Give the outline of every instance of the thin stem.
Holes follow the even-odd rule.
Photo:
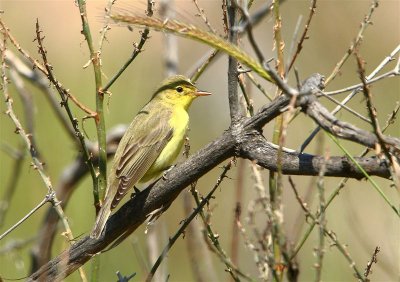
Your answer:
[[[325,210],[326,210],[325,205],[324,177],[325,172],[326,168],[326,163],[330,157],[326,156],[320,172],[317,184],[319,196],[319,210],[320,210],[318,219],[319,227],[319,235],[318,233],[319,238],[318,247],[316,251],[317,255],[317,261],[315,266],[316,270],[316,276],[315,281],[318,282],[322,281],[322,276],[323,262],[325,250],[325,241],[324,234],[326,229]]]
[[[216,33],[216,31],[211,25],[205,13],[203,8],[200,7],[197,0],[192,0],[195,5],[197,10],[199,14],[196,15],[198,15],[202,18],[204,22],[207,26],[210,32]]]
[[[93,65],[95,80],[95,85],[96,111],[97,115],[95,120],[96,122],[96,127],[98,142],[99,159],[98,157],[99,174],[97,177],[97,185],[93,187],[94,205],[95,203],[96,213],[100,208],[100,202],[104,197],[106,189],[107,165],[106,135],[103,104],[104,98],[104,92],[101,91],[102,87],[102,80],[100,56],[100,52],[96,52],[94,49],[90,28],[87,16],[86,4],[86,0],[77,0],[82,23],[82,33],[85,37],[90,53],[90,61]]]
[[[359,75],[363,85],[363,91],[366,102],[368,112],[374,132],[378,140],[380,146],[384,153],[384,154],[391,165],[391,169],[392,177],[397,187],[400,182],[400,176],[396,175],[392,168],[396,167],[395,166],[394,162],[385,143],[383,139],[383,135],[377,118],[377,111],[372,102],[372,95],[368,86],[366,82],[365,72],[365,68],[364,63],[361,57],[359,55],[357,50],[355,54],[357,60]]]
[[[2,234],[0,236],[0,240],[1,240],[10,233],[14,230],[25,221],[38,210],[49,201],[49,197],[46,196],[40,203],[29,212],[17,222]]]
[[[221,54],[220,50],[215,49],[210,51],[202,58],[201,58],[200,62],[196,64],[196,67],[192,68],[194,69],[188,72],[189,73],[188,77],[190,77],[192,82],[195,83],[203,73],[209,66],[214,60],[217,56]]]
[[[107,83],[101,90],[105,94],[108,90],[121,75],[142,51],[143,47],[145,43],[149,37],[149,29],[147,28],[146,27],[142,33],[141,38],[139,44],[134,44],[134,49],[130,57],[118,71]]]
[[[325,93],[321,92],[323,96],[324,97],[336,104],[340,107],[346,110],[350,113],[362,120],[370,124],[371,122],[371,120],[365,117],[344,104],[329,96],[324,94]]]
[[[308,39],[307,33],[309,29],[310,25],[310,24],[315,13],[316,9],[317,0],[312,0],[311,6],[310,8],[310,12],[301,37],[297,45],[297,48],[295,53],[292,58],[286,71],[286,74],[290,71],[294,64],[303,47],[303,43],[304,43],[306,39]]]
[[[368,14],[366,15],[361,23],[361,25],[358,33],[355,40],[352,43],[349,47],[347,51],[340,61],[337,63],[334,69],[331,74],[330,74],[326,80],[326,85],[328,85],[336,76],[340,71],[340,70],[344,64],[357,47],[361,43],[363,36],[364,33],[366,29],[371,23],[371,18],[373,13],[378,6],[378,0],[372,0],[369,10]]]
[[[379,186],[375,181],[362,167],[354,158],[341,144],[337,138],[328,132],[327,131],[328,136],[333,140],[346,155],[357,167],[364,175],[384,200],[391,208],[400,219],[400,212],[396,206],[390,201],[389,197],[385,195],[385,194]]]
[[[368,278],[367,282],[368,280],[369,282],[368,276],[371,274],[372,274],[372,267],[375,262],[375,265],[378,261],[377,256],[380,251],[380,247],[377,246],[375,249],[370,261],[367,264],[367,266],[364,273],[364,276],[367,280]]]
[[[363,85],[364,84],[360,83],[355,85],[349,86],[345,88],[337,90],[324,92],[324,95],[331,96],[344,93],[346,92],[353,91],[360,92],[362,89]],[[399,76],[400,74],[399,70],[394,69],[390,71],[371,79],[367,81],[366,80],[366,85],[371,85],[381,80],[393,77]],[[370,76],[368,77],[371,77],[371,73]]]

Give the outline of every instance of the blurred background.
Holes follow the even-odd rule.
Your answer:
[[[21,46],[41,62],[35,39],[35,21],[39,20],[48,57],[57,78],[76,97],[91,109],[95,109],[94,79],[92,66],[82,68],[88,63],[89,52],[81,30],[79,11],[74,1],[21,1],[1,0],[0,5],[1,17]],[[399,233],[399,219],[367,181],[350,180],[327,211],[327,228],[334,230],[340,241],[348,246],[348,250],[360,269],[364,269],[377,245],[381,248],[377,264],[373,266],[372,281],[393,281],[399,279],[400,252]],[[309,36],[295,65],[302,80],[316,72],[328,76],[345,53],[358,32],[362,20],[369,10],[370,1],[336,1],[318,1],[317,10],[310,27]],[[106,100],[106,125],[108,129],[120,124],[129,123],[138,111],[149,99],[165,75],[165,33],[152,31],[143,51],[110,89],[112,94]],[[212,96],[196,100],[190,111],[191,118],[189,135],[192,153],[221,135],[230,124],[227,91],[227,56],[222,55],[206,71],[197,82],[198,88],[212,92]],[[78,156],[74,146],[42,93],[26,80],[26,86],[33,95],[35,137],[52,184],[56,187],[63,170]],[[376,68],[382,60],[392,52],[400,42],[400,1],[382,1],[372,16],[373,25],[369,26],[364,34],[360,52],[365,61],[367,75]],[[26,214],[44,198],[47,190],[37,172],[32,168],[30,156],[26,153],[20,175],[5,218],[0,227],[1,234]],[[117,269],[125,275],[138,271],[137,281],[143,280],[146,274],[141,269],[138,252],[146,255],[146,236],[143,226],[118,247],[101,256],[101,281],[115,281]],[[212,226],[229,256],[232,227],[234,223],[235,191],[238,180],[238,170],[236,166],[228,174],[212,202]],[[133,43],[140,40],[139,29],[113,25],[107,36],[101,53],[104,84],[112,77],[129,57],[133,49]],[[85,177],[73,194],[65,211],[76,237],[87,235],[94,221],[93,195],[90,177]],[[4,194],[13,176],[15,160],[10,152],[23,148],[21,139],[7,115],[0,114],[0,197]],[[0,253],[0,276],[4,279],[19,279],[29,274],[31,243],[20,248]],[[400,85],[398,78],[388,78],[373,85],[372,92],[380,123],[383,125],[399,99]],[[288,239],[295,244],[305,229],[302,223],[305,218],[285,178],[283,197],[284,222]],[[302,15],[301,31],[309,12],[310,1],[287,1],[281,6],[283,35],[286,44],[284,53],[288,54],[297,22]],[[184,238],[179,240],[170,252],[166,263],[171,281],[189,281],[193,279]],[[327,243],[324,264],[323,281],[348,281],[354,279],[352,270],[342,255]],[[209,51],[209,47],[187,39],[177,38],[179,73],[186,74]],[[0,242],[0,251],[18,240],[34,239],[49,203]],[[313,251],[318,242],[318,232],[316,228],[298,255],[301,281],[313,280],[315,275],[314,265],[316,259]],[[289,127],[285,147],[297,149],[315,126],[311,120],[301,115]],[[273,18],[267,16],[255,29],[255,36],[267,59],[277,56],[273,43]],[[162,231],[167,236],[172,236],[185,216],[181,195],[162,217]],[[327,90],[331,91],[359,83],[356,61],[352,55]],[[87,6],[92,35],[97,49],[106,1],[88,1]],[[205,28],[192,1],[175,1],[176,19]],[[244,162],[244,189],[241,220],[245,229],[249,202],[257,196],[248,162]],[[199,0],[212,26],[223,35],[221,1]],[[238,267],[256,280],[259,276],[251,251],[246,248],[241,236]],[[310,206],[315,212],[318,195],[310,177],[295,176],[295,180],[300,193],[305,196],[311,188]],[[321,136],[316,138],[306,151],[313,154],[318,146],[329,151],[331,155],[343,154],[328,138]],[[222,169],[216,168],[198,181],[197,189],[204,195],[212,188]],[[146,0],[125,2],[117,1],[116,6],[144,15]],[[399,194],[389,181],[375,178],[385,193],[399,207]],[[212,254],[212,264],[220,280],[228,280],[229,276],[224,270],[225,266]],[[10,90],[16,113],[25,125],[21,102],[12,84]],[[361,93],[348,105],[367,117],[364,100]],[[269,101],[252,86],[251,93],[256,110]],[[343,111],[337,116],[365,129],[371,129],[367,124]],[[60,227],[53,249],[54,256],[67,247]],[[93,121],[87,120],[84,126],[90,140],[95,141],[97,137]],[[339,179],[325,177],[325,189],[327,196],[335,189]],[[347,142],[341,143],[356,156],[364,148]],[[385,134],[399,137],[400,123],[396,121]],[[74,114],[80,123],[85,114],[70,102]],[[264,136],[271,141],[273,123],[265,127]],[[245,35],[240,43],[253,55]],[[274,94],[275,89],[269,83],[262,83],[268,92]],[[257,215],[257,225],[265,226],[266,218]],[[77,271],[65,281],[80,281]],[[250,12],[258,10],[263,1],[256,1]],[[383,69],[382,73],[395,67],[393,62]],[[288,82],[295,86],[296,82],[292,73]],[[5,113],[5,103],[0,103],[0,112]],[[268,171],[262,172],[267,187]],[[336,106],[324,101],[329,110]],[[90,261],[84,267],[90,273]],[[9,49],[17,54],[15,48],[9,44]],[[250,238],[252,230],[246,229]]]

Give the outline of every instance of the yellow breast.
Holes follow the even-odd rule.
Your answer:
[[[189,117],[187,111],[183,107],[174,107],[173,112],[169,121],[169,125],[173,128],[173,135],[171,139],[167,144],[153,164],[140,181],[142,183],[146,182],[155,178],[159,177],[163,172],[165,170],[173,164],[178,156],[183,146],[188,127]]]

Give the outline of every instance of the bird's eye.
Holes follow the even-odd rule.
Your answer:
[[[179,86],[176,88],[176,90],[178,93],[182,93],[183,92],[183,88]]]

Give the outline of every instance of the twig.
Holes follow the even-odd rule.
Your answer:
[[[380,247],[378,245],[375,249],[370,261],[369,260],[365,269],[364,276],[365,277],[367,282],[371,280],[367,277],[371,274],[372,274],[372,267],[375,262],[376,265],[377,261],[378,263],[377,256],[380,251]]]
[[[120,69],[109,81],[102,89],[101,91],[105,93],[108,91],[108,90],[112,85],[126,69],[135,59],[142,51],[145,43],[149,37],[149,29],[145,28],[143,32],[141,34],[141,38],[139,44],[133,44],[134,50],[131,55],[131,56]],[[151,0],[147,0],[147,7],[146,14],[149,18],[153,15],[153,11],[155,2]],[[108,18],[111,11],[110,9],[108,12]]]
[[[35,139],[35,131],[34,120],[35,122],[34,113],[34,107],[32,99],[32,93],[26,89],[24,82],[20,76],[15,69],[10,69],[10,78],[18,93],[21,99],[24,111],[24,115],[26,130],[30,136],[31,142],[36,149],[38,156],[41,156],[38,147],[37,143]]]
[[[279,281],[276,265],[277,265],[276,259],[274,255],[273,249],[272,226],[269,226],[274,224],[272,208],[270,194],[267,190],[263,183],[262,178],[257,165],[252,163],[251,167],[252,171],[252,176],[254,179],[254,184],[256,191],[258,195],[259,203],[261,203],[263,210],[267,216],[268,220],[267,228],[264,232],[264,237],[268,238],[261,248],[265,253],[263,257],[263,261],[259,262],[258,266],[261,277],[265,280],[267,280],[270,271],[275,280]],[[264,262],[268,265],[269,271],[263,267]],[[259,243],[263,242],[263,240],[258,240]],[[253,232],[256,233],[256,229],[254,228]]]
[[[54,199],[54,194],[51,194],[51,192],[48,194],[47,194],[41,202],[29,212],[17,222],[7,230],[0,235],[0,240],[1,240],[10,233],[14,230],[25,221],[38,210],[47,203],[50,202],[52,202]]]
[[[188,254],[190,262],[195,278],[199,281],[214,281],[218,280],[214,269],[210,253],[207,248],[208,243],[203,240],[202,232],[200,229],[200,223],[197,221],[192,221],[188,228],[184,234],[185,239],[186,237]],[[184,205],[185,216],[189,216],[193,212],[194,208],[191,202],[191,197],[188,193],[184,193],[183,197]],[[186,138],[182,155],[187,159],[189,157],[190,147],[189,138]],[[196,190],[197,181],[190,184],[190,191],[192,195],[196,195],[197,191]],[[209,270],[207,272],[203,271],[205,269]]]
[[[361,129],[347,122],[339,120],[322,105],[316,98],[312,96],[305,96],[303,101],[299,101],[300,106],[302,107],[302,111],[305,113],[315,121],[326,131],[342,139],[351,140],[358,143],[371,148],[375,148],[375,145],[378,141],[376,135],[366,130]],[[382,138],[389,147],[395,152],[400,153],[400,142],[395,138],[390,137],[386,136],[382,136]],[[301,106],[307,99],[312,99],[307,102],[305,107]]]
[[[272,138],[272,142],[278,144],[277,155],[277,173],[270,171],[269,176],[268,184],[271,208],[271,213],[270,217],[271,223],[272,248],[273,252],[270,257],[274,256],[274,277],[282,277],[284,268],[278,267],[284,260],[289,266],[290,262],[286,249],[286,235],[282,232],[283,220],[282,192],[283,188],[282,174],[283,152],[283,148],[285,137],[287,124],[284,119],[285,115],[279,115],[274,121]],[[263,63],[264,67],[270,75],[273,73],[275,81],[278,86],[275,97],[280,96],[284,90],[286,83],[283,82],[285,75],[285,68],[284,53],[285,43],[282,34],[282,20],[280,12],[280,2],[277,0],[272,0],[273,5],[272,9],[274,17],[273,35],[274,45],[277,54],[276,67],[276,72],[269,68],[268,62]],[[292,95],[288,94],[290,100],[288,105],[289,109],[294,107],[298,97],[297,95]]]
[[[227,1],[229,0],[222,0],[221,11],[222,9],[222,18],[223,26],[225,37],[226,38],[228,37],[229,27],[228,19],[227,6]]]
[[[317,0],[312,0],[311,3],[310,12],[306,23],[302,34],[300,39],[298,43],[297,42],[297,47],[296,51],[291,60],[286,70],[286,74],[290,71],[294,64],[303,47],[303,44],[306,39],[308,39],[308,35],[307,34],[313,17],[315,13],[316,9]]]
[[[346,92],[355,90],[356,92],[360,92],[364,84],[360,83],[355,85],[354,85],[341,89],[332,91],[324,92],[324,95],[331,96],[344,93]],[[371,85],[375,83],[384,79],[395,77],[400,75],[400,74],[399,70],[393,69],[393,70],[371,79],[367,81],[366,80],[366,85]],[[370,77],[371,75],[367,76]]]
[[[103,44],[106,39],[106,32],[112,28],[109,25],[109,15],[111,12],[112,7],[116,1],[117,0],[108,0],[107,4],[105,8],[105,14],[103,27],[100,32],[99,49],[101,52],[103,45]]]
[[[271,9],[273,5],[273,3],[268,3],[261,6],[261,7],[251,15],[248,16],[247,19],[243,18],[239,21],[239,23],[235,28],[239,33],[240,34],[244,33],[247,29],[247,25],[252,25],[253,27],[256,25],[267,16],[271,13]],[[254,3],[254,1],[249,1],[247,7],[245,7],[248,11],[250,8]],[[280,0],[281,5],[285,0]]]
[[[68,97],[81,109],[90,116],[97,119],[97,114],[78,101],[68,90],[63,88],[60,83],[55,77],[53,73],[53,66],[48,62],[47,57],[47,50],[45,50],[43,43],[44,37],[41,36],[42,31],[40,29],[38,19],[36,25],[36,37],[35,39],[38,43],[38,48],[43,60],[44,65],[47,71],[47,77],[52,84],[56,87],[61,96],[63,102],[61,105],[67,108]]]
[[[296,40],[298,37],[300,26],[303,19],[303,15],[301,13],[298,17],[292,36],[290,47],[288,53],[288,57],[292,57],[292,59],[295,54],[294,53],[294,49],[296,42]],[[287,62],[286,69],[290,68],[289,67],[290,62],[291,61]],[[295,67],[295,74],[297,77],[297,71]],[[298,45],[298,42],[297,43]],[[296,50],[297,52],[297,49]]]
[[[233,264],[239,265],[239,237],[240,227],[238,223],[240,223],[241,212],[243,203],[243,192],[245,188],[244,185],[245,169],[245,165],[246,161],[240,158],[237,163],[237,178],[235,182],[235,201],[234,199],[235,206],[233,219],[232,228],[230,248],[231,259]]]
[[[360,44],[363,37],[363,35],[366,29],[371,23],[371,19],[372,15],[377,7],[378,7],[378,0],[372,0],[371,4],[369,8],[369,11],[361,23],[361,25],[358,33],[355,40],[352,43],[349,47],[347,51],[340,61],[337,63],[334,69],[327,79],[326,82],[327,85],[334,79],[339,72],[341,68],[350,56],[359,45]]]
[[[362,120],[368,123],[369,124],[372,122],[367,118],[353,110],[349,107],[333,98],[327,95],[321,91],[322,96],[326,98],[336,104],[340,107],[346,110],[350,113]]]
[[[75,138],[78,137],[78,141],[83,149],[84,153],[86,147],[84,144],[84,139],[81,139],[80,136],[84,137],[80,132],[77,126],[77,122],[70,111],[67,101],[67,98],[69,94],[69,91],[62,87],[60,83],[54,85],[59,93],[61,97],[62,101],[62,105],[66,110],[72,126],[67,124],[63,116],[58,109],[60,104],[53,99],[47,84],[41,80],[37,80],[36,77],[35,70],[30,73],[32,74],[27,74],[20,69],[17,64],[13,64],[13,66],[17,66],[17,70],[22,73],[30,79],[35,76],[34,82],[39,85],[41,89],[45,92],[47,97],[51,103],[57,114],[57,115],[64,125],[71,137]],[[5,34],[10,40],[11,42],[26,59],[32,64],[33,68],[39,70],[40,70],[47,78],[49,74],[47,68],[36,60],[31,57],[28,52],[23,49],[9,31],[9,30],[0,18],[0,24]],[[7,57],[9,57],[11,53],[6,49]],[[90,165],[90,160],[88,157],[88,162]]]
[[[207,26],[210,32],[216,33],[216,31],[211,25],[206,15],[205,14],[204,9],[200,7],[197,0],[192,0],[195,5],[197,10],[199,14],[196,15],[200,16],[203,20],[204,22]]]
[[[215,61],[215,57],[216,58],[222,53],[218,50],[215,49],[210,51],[201,58],[198,63],[196,63],[194,67],[190,70],[188,72],[188,77],[190,77],[192,82],[196,82],[202,74],[211,64],[211,63]]]
[[[9,29],[4,23],[1,18],[0,20],[0,24],[2,28],[1,32],[5,35],[20,53],[26,58],[37,68],[43,73],[47,76],[47,71],[45,67],[36,60],[35,60],[30,56],[28,52],[23,49],[14,37],[9,31]],[[7,49],[4,49],[4,53],[6,50]],[[4,48],[6,47],[1,47]]]
[[[258,239],[257,238],[257,242],[262,246],[260,248],[256,243],[252,242],[248,236],[247,237],[246,231],[241,222],[239,217],[237,217],[236,222],[237,228],[240,232],[244,240],[244,244],[249,250],[253,252],[253,256],[254,260],[259,272],[259,277],[265,281],[267,281],[270,273],[270,270],[266,261],[265,256],[266,258],[265,252],[268,255],[269,248],[267,247],[268,243],[268,238],[271,234],[263,234],[263,239],[267,236],[266,240]],[[255,212],[251,209],[254,207],[250,204],[248,209],[249,211],[249,219]],[[252,223],[255,221],[252,219],[247,221]],[[256,233],[254,226],[254,232]]]
[[[189,73],[188,77],[190,77],[193,82],[197,81],[199,77],[204,71],[221,53],[219,49],[208,51],[210,52],[201,59],[201,63],[196,64],[196,66],[192,70],[187,73]],[[254,27],[258,23],[259,23],[261,19],[270,13],[271,4],[265,5],[258,11],[252,16],[248,18],[248,21],[244,21],[244,18],[241,19],[238,26],[234,26],[233,28],[238,31],[238,35],[241,36],[246,30],[247,25],[251,23]],[[254,77],[250,72],[245,73],[250,77],[251,80],[262,93],[271,101],[273,100],[266,92],[261,85]],[[253,1],[249,1],[247,9],[251,8]],[[224,14],[224,23],[227,22],[226,17],[226,11]],[[223,9],[226,9],[225,5],[223,1]],[[227,31],[227,24],[225,24],[225,31]]]
[[[60,93],[59,95],[64,95],[68,96],[71,95],[69,91],[63,88],[61,84],[55,79],[53,74],[51,73],[53,68],[49,63],[48,65],[47,59],[44,61],[45,65],[40,64],[39,62],[31,57],[28,52],[23,49],[9,31],[9,30],[5,25],[0,18],[0,24],[5,33],[10,40],[16,48],[20,51],[23,56],[31,62],[33,66],[41,71],[54,85]],[[93,114],[93,112],[81,103],[75,98],[73,101],[76,105],[89,114]],[[40,37],[40,41],[44,40],[40,36],[41,31],[39,29],[38,20],[36,26],[36,33],[37,35],[35,40],[39,41],[37,37]],[[44,50],[43,43],[39,43],[39,52],[42,56],[48,52]],[[50,75],[55,81],[50,80]],[[40,50],[41,47],[43,50]],[[61,93],[60,89],[62,90]]]
[[[246,75],[250,80],[260,91],[270,102],[274,99],[271,98],[271,95],[267,93],[265,89],[263,87],[257,80],[253,75],[252,73],[248,72],[246,72]]]
[[[326,161],[329,159],[328,152],[326,152],[325,162],[323,163],[318,179],[317,184],[319,195],[319,214],[318,218],[319,232],[319,240],[318,247],[316,250],[317,261],[315,265],[316,271],[316,276],[315,281],[317,282],[322,281],[322,276],[323,262],[325,250],[325,246],[324,233],[326,229],[325,208],[326,202],[325,204],[324,177],[326,166]]]
[[[118,71],[107,83],[101,90],[105,94],[108,90],[113,84],[127,68],[135,59],[142,51],[145,43],[149,37],[149,29],[147,28],[142,32],[141,37],[139,44],[134,43],[133,47],[134,49],[130,57]]]
[[[242,103],[243,105],[247,110],[247,112],[249,116],[253,116],[254,115],[254,111],[253,102],[249,96],[248,92],[246,88],[244,76],[243,74],[239,74],[238,77],[239,86],[243,95],[245,103]]]
[[[375,108],[372,102],[372,96],[369,88],[366,83],[364,63],[357,50],[356,51],[356,57],[358,66],[359,76],[362,82],[363,86],[363,91],[369,115],[373,129],[379,143],[380,148],[376,148],[377,154],[379,154],[381,149],[389,162],[391,163],[391,168],[395,168],[396,164],[395,166],[394,161],[398,164],[392,157],[383,139],[383,135],[380,128],[379,123],[377,119],[377,113]],[[396,184],[400,184],[400,175],[398,176],[392,170],[392,177]]]

